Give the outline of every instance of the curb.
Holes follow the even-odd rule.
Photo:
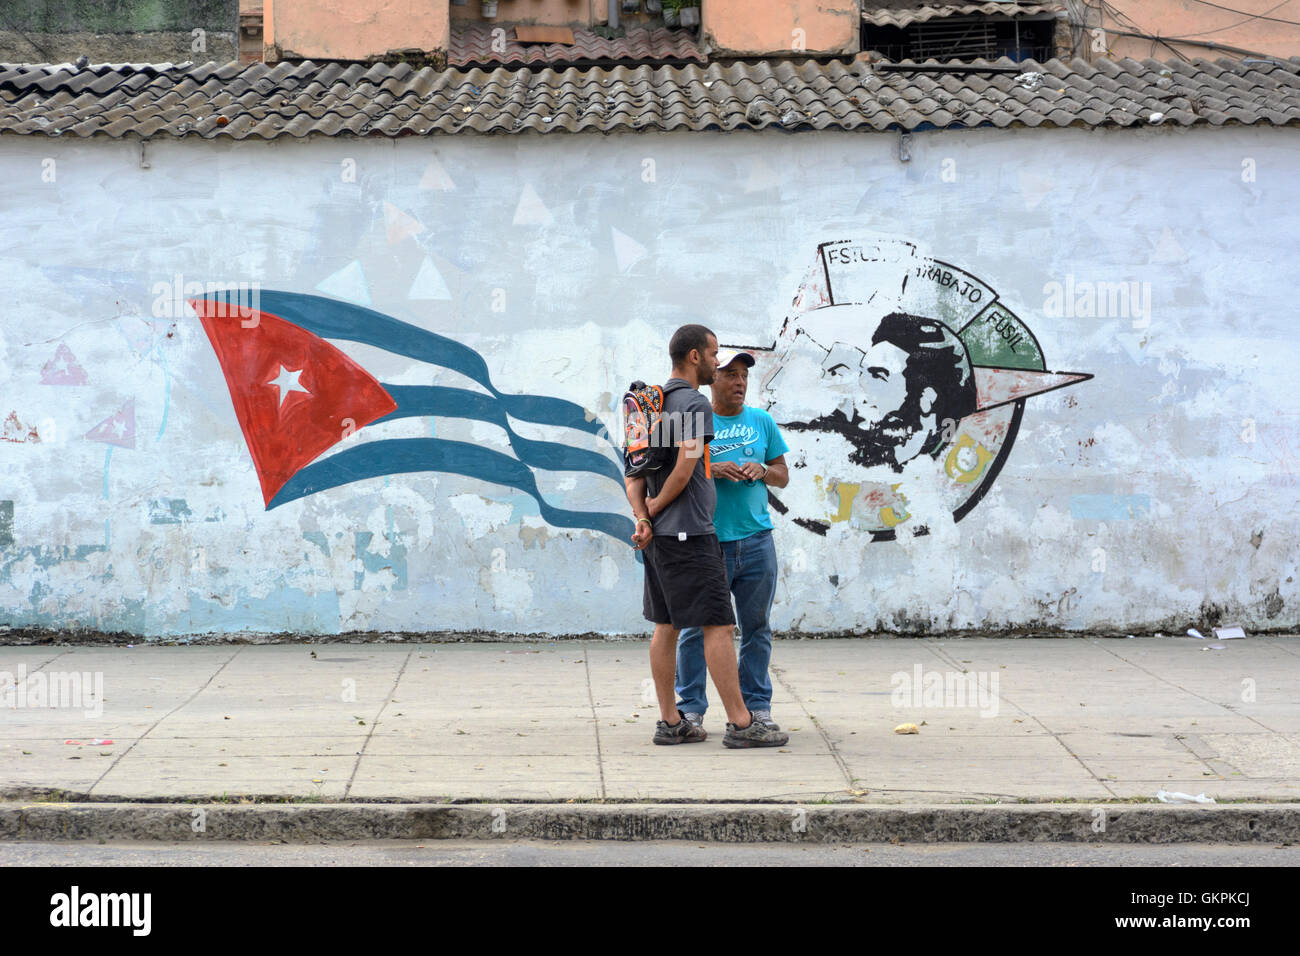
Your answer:
[[[1196,843],[1300,843],[1300,804],[1251,804],[1204,806],[1096,805],[866,806],[594,804],[324,804],[298,805],[15,803],[0,806],[0,841],[19,842],[82,840],[287,842],[292,843],[369,840],[686,840],[729,843],[864,843],[1025,842],[1157,844]]]

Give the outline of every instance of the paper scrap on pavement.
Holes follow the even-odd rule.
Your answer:
[[[1171,792],[1161,789],[1157,792],[1156,797],[1160,802],[1167,803],[1186,803],[1213,804],[1217,801],[1203,793],[1195,796],[1180,792]]]
[[[1204,639],[1203,635],[1197,630],[1193,628],[1189,628],[1187,631],[1187,635],[1198,639]]]
[[[1231,626],[1233,627],[1214,628],[1214,633],[1216,638],[1221,640],[1234,639],[1240,639],[1246,636],[1243,629],[1239,626]]]
[[[919,727],[914,723],[904,723],[895,727],[893,732],[897,734],[919,734]]]

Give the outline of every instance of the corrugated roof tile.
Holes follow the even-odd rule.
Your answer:
[[[325,63],[193,65],[138,68],[105,66],[80,71],[65,67],[0,65],[0,132],[31,135],[152,135],[231,137],[442,134],[664,129],[843,129],[1039,125],[1132,126],[1158,111],[1180,124],[1300,124],[1300,57],[1285,62],[1243,65],[1235,61],[1109,61],[953,63],[954,73],[926,73],[892,69],[864,73],[862,64],[812,60],[672,66],[618,65],[608,69],[548,66],[537,70],[435,70],[425,67]],[[969,73],[972,67],[1016,72]]]
[[[936,4],[919,3],[914,0],[867,0],[862,5],[861,15],[864,22],[872,26],[905,27],[913,23],[956,16],[970,16],[975,14],[1023,16],[1063,12],[1064,6],[1058,2],[1017,2],[1010,0],[999,2]]]

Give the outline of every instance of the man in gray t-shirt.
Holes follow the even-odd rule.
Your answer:
[[[660,536],[680,534],[701,535],[714,534],[713,516],[716,504],[716,487],[708,473],[710,469],[707,444],[713,440],[713,414],[711,404],[698,389],[682,378],[673,377],[665,384],[662,416],[664,441],[673,447],[701,437],[705,444],[704,467],[694,467],[685,488],[654,517],[654,533]],[[654,499],[659,496],[671,472],[668,468],[646,474],[647,496]]]
[[[704,741],[708,733],[685,719],[675,704],[676,649],[680,628],[700,627],[707,668],[729,717],[723,744],[730,748],[778,746],[789,739],[754,721],[741,694],[732,632],[735,622],[723,553],[713,526],[716,491],[711,475],[707,446],[713,437],[713,407],[697,389],[713,381],[717,365],[718,341],[711,331],[700,325],[685,325],[675,332],[668,346],[674,369],[665,387],[660,438],[676,449],[673,458],[657,472],[625,479],[628,500],[637,519],[632,543],[645,554],[643,615],[655,624],[650,650],[652,673],[661,714],[653,740],[656,745]]]

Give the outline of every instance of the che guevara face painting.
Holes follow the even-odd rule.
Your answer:
[[[759,399],[782,428],[791,447],[791,486],[773,494],[771,504],[808,530],[823,535],[840,525],[888,541],[904,528],[923,535],[936,520],[959,521],[981,500],[1007,459],[1028,397],[1091,378],[1090,374],[1047,372],[1039,346],[1025,323],[983,281],[946,262],[921,254],[913,244],[896,238],[822,242],[772,346],[762,350]]]

